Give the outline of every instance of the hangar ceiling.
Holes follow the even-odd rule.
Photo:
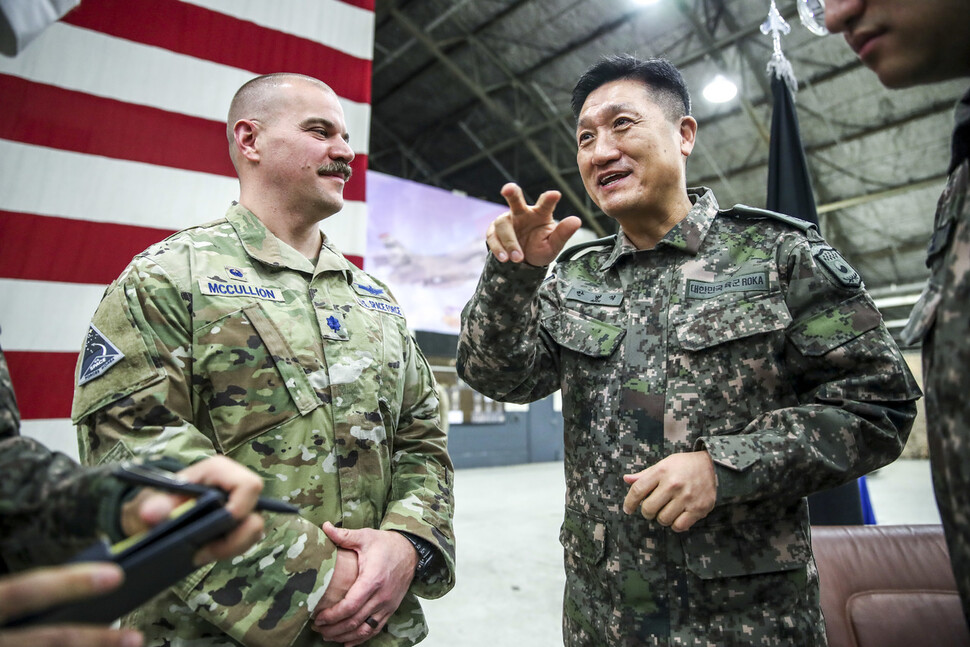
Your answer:
[[[688,168],[688,184],[712,187],[722,207],[737,203],[764,207],[772,100],[766,66],[772,52],[772,39],[761,31],[771,0],[660,0],[644,7],[631,0],[377,0],[369,168],[497,203],[502,184],[516,180],[532,200],[544,190],[556,188],[564,194],[555,216],[579,215],[599,236],[614,233],[616,225],[588,200],[575,164],[575,140],[568,100],[574,83],[587,66],[605,54],[630,53],[643,57],[663,56],[679,66],[692,92],[694,113],[699,123],[698,144]],[[781,44],[799,82],[796,105],[824,235],[858,270],[896,333],[927,276],[924,259],[937,197],[944,186],[954,103],[967,88],[963,81],[898,91],[887,91],[857,59],[839,35],[817,36],[800,23],[795,0],[777,0],[777,8],[792,28]],[[733,78],[739,89],[737,98],[725,104],[710,104],[701,95],[701,88],[718,73]]]

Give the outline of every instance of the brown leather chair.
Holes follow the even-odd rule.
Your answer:
[[[812,543],[820,580],[821,602],[830,647],[970,647],[970,637],[950,566],[949,557],[941,525],[911,525],[891,526],[869,525],[865,526],[812,526]]]

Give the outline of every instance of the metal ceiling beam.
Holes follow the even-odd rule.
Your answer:
[[[872,202],[931,187],[938,187],[947,177],[946,173],[935,175],[931,177],[879,191],[862,194],[817,206],[817,212],[821,214],[862,205]]]
[[[721,50],[715,49],[715,40],[704,24],[699,20],[685,0],[675,0],[674,4],[684,17],[693,26],[696,33],[710,53],[710,57],[722,67],[726,69],[727,64],[722,55]],[[757,115],[751,102],[745,95],[738,94],[739,102],[748,116],[752,124],[766,145],[770,142],[770,136],[768,130]],[[755,78],[759,83],[764,95],[771,94],[764,80],[764,74],[755,72]],[[743,50],[739,50],[743,58],[750,67],[754,67],[747,54]],[[730,12],[724,10],[723,15],[726,25],[729,20]]]
[[[405,77],[401,78],[398,82],[380,97],[374,97],[373,103],[376,104],[409,84],[427,70],[435,65],[435,60],[434,59],[421,66]],[[471,34],[477,34],[486,29],[532,0],[517,0],[504,8],[473,30]],[[391,20],[395,19],[395,13],[400,14],[400,10],[392,5],[387,7],[387,11],[391,16]],[[449,53],[462,45],[462,42],[456,42],[443,50]],[[416,42],[420,39],[412,37],[411,42]]]
[[[882,122],[877,126],[870,128],[865,128],[837,139],[823,143],[810,145],[804,147],[806,155],[819,153],[843,144],[868,137],[889,130],[893,130],[909,123],[945,112],[953,111],[953,103],[949,100],[934,103],[919,110],[892,121]],[[733,175],[749,172],[763,167],[768,164],[766,159],[739,167],[728,169],[728,173]],[[694,180],[694,182],[701,185],[720,178],[716,175],[709,175]]]
[[[508,111],[494,101],[482,87],[472,79],[447,56],[417,25],[395,8],[390,8],[390,13],[398,23],[424,46],[430,52],[455,76],[478,97],[481,102],[495,115],[504,119],[508,118]],[[512,122],[512,126],[527,148],[560,188],[563,194],[579,212],[580,217],[601,236],[606,234],[580,198],[536,144],[527,134],[520,124]]]

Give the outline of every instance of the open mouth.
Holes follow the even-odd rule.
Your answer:
[[[616,172],[604,176],[600,178],[598,182],[600,186],[608,186],[626,177],[631,173],[628,172]]]

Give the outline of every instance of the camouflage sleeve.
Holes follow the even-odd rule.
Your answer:
[[[547,269],[524,264],[500,263],[490,253],[475,293],[463,310],[456,364],[458,375],[480,393],[497,400],[521,403],[534,402],[559,389],[557,357],[552,349],[556,346],[545,341],[540,326],[542,312],[555,307],[548,299],[540,298],[539,291]]]
[[[855,479],[894,460],[901,452],[914,420],[920,391],[872,301],[856,276],[839,275],[839,268],[855,274],[834,251],[822,242],[800,238],[783,243],[778,250],[779,271],[791,320],[781,370],[792,382],[799,405],[765,412],[736,435],[699,438],[697,448],[706,448],[715,462],[718,485],[718,505],[774,497],[799,497]],[[844,264],[832,270],[820,259],[827,249]]]
[[[30,567],[61,563],[89,545],[99,537],[99,532],[110,532],[119,523],[118,512],[121,499],[128,487],[106,474],[106,469],[84,469],[64,454],[51,451],[35,440],[19,436],[19,415],[5,357],[0,348],[0,472],[3,476],[0,482],[0,572],[21,570]]]
[[[77,424],[81,457],[87,463],[115,462],[137,456],[170,456],[187,465],[217,453],[212,441],[191,422],[205,415],[194,397],[186,369],[192,337],[190,328],[191,288],[180,286],[157,264],[143,257],[136,260],[106,292],[91,324],[115,345],[123,357],[107,373],[76,388],[72,416]],[[173,588],[177,595],[204,619],[245,645],[289,645],[302,630],[330,581],[337,551],[321,530],[300,516],[265,513],[264,538],[242,556],[202,567]]]
[[[7,364],[2,349],[0,349],[0,439],[11,438],[19,435],[20,421],[20,416]]]
[[[381,529],[404,531],[424,539],[436,548],[438,553],[429,570],[413,582],[411,589],[416,595],[431,599],[441,597],[455,585],[455,538],[452,524],[454,504],[453,495],[453,466],[447,451],[447,440],[439,422],[439,407],[436,382],[429,366],[412,338],[408,335],[407,370],[408,377],[392,451],[391,493],[381,524]]]
[[[66,455],[51,451],[31,438],[13,437],[0,441],[0,526],[0,555],[8,571],[17,571],[32,567],[62,563],[97,540],[110,524],[117,524],[119,506],[126,487],[108,474],[107,468],[83,468]]]

